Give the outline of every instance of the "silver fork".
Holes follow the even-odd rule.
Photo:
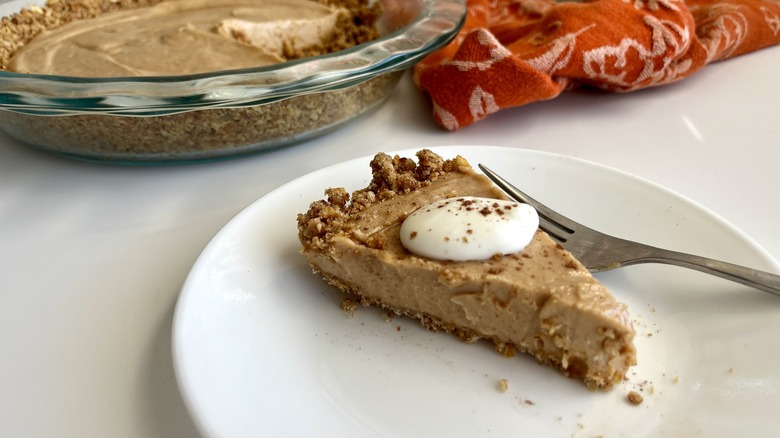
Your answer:
[[[480,163],[479,168],[499,187],[513,199],[533,206],[539,214],[541,228],[577,258],[587,268],[593,272],[604,271],[640,263],[658,263],[674,265],[692,269],[733,281],[780,296],[780,275],[770,273],[708,258],[659,248],[605,234],[587,227],[568,218],[547,207],[521,191],[504,179]]]

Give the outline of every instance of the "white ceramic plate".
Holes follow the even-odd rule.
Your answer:
[[[298,251],[296,214],[305,211],[311,201],[321,198],[325,187],[344,186],[351,191],[368,184],[370,156],[329,167],[291,182],[253,203],[222,229],[197,260],[183,288],[176,309],[173,337],[176,373],[186,404],[202,432],[208,436],[231,437],[285,436],[396,437],[555,436],[746,436],[776,433],[780,392],[780,342],[775,342],[780,329],[777,297],[681,268],[656,265],[635,266],[597,275],[619,299],[628,303],[637,331],[638,365],[631,370],[628,381],[607,392],[593,392],[524,356],[507,359],[494,352],[488,343],[464,344],[453,336],[425,331],[416,321],[398,318],[388,322],[377,309],[359,309],[352,320],[338,307],[343,296],[314,275]],[[755,242],[708,210],[657,185],[619,171],[572,158],[534,151],[478,146],[432,148],[447,158],[459,153],[474,164],[486,164],[541,201],[603,231],[653,244],[774,271],[779,266]],[[630,405],[625,398],[633,389],[645,397],[640,406]],[[510,383],[506,393],[496,389],[500,378]]]

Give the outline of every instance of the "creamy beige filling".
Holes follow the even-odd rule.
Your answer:
[[[88,77],[161,76],[188,74],[263,66],[286,61],[283,54],[319,45],[334,33],[338,17],[346,11],[330,8],[310,0],[174,0],[151,7],[110,13],[92,19],[75,21],[41,34],[17,51],[9,62],[8,70],[17,72]]]

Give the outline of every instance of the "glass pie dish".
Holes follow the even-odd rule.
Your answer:
[[[116,78],[89,78],[17,73],[0,70],[0,130],[26,144],[74,158],[119,163],[163,163],[208,160],[244,155],[303,141],[329,132],[349,121],[382,105],[407,68],[453,39],[464,22],[466,10],[465,0],[379,0],[382,12],[379,22],[380,38],[333,53],[263,67],[180,76]],[[0,1],[0,13],[6,16],[27,7],[28,0]]]

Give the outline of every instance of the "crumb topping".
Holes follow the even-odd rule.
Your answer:
[[[355,191],[351,195],[342,187],[330,188],[325,191],[326,199],[313,202],[307,212],[298,215],[299,239],[306,245],[318,246],[320,242],[326,242],[335,234],[349,234],[360,230],[352,230],[352,224],[347,219],[373,205],[402,194],[410,193],[437,180],[444,174],[452,172],[463,172],[471,167],[465,159],[459,156],[452,159],[444,159],[426,148],[416,154],[417,160],[380,153],[376,154],[370,165],[372,172],[372,179],[368,187]],[[376,247],[382,242],[366,242],[369,246]]]

